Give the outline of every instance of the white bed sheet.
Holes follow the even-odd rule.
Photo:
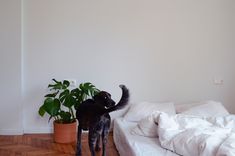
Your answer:
[[[180,156],[176,154],[161,147],[158,138],[152,138],[135,135],[131,134],[131,130],[135,127],[137,123],[135,122],[131,122],[127,121],[122,118],[116,118],[114,121],[114,127],[113,132],[114,142],[118,151],[120,155],[121,156]]]

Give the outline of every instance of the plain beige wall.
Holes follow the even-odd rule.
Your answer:
[[[38,108],[42,104],[47,85],[52,78],[62,79],[69,78],[76,79],[78,83],[91,80],[98,88],[109,91],[115,100],[119,100],[121,92],[118,86],[121,82],[130,88],[132,102],[145,101],[173,101],[177,103],[212,99],[223,102],[230,112],[235,113],[235,80],[234,60],[235,42],[235,18],[235,2],[231,0],[123,0],[116,1],[112,0],[102,0],[96,1],[86,0],[22,0],[22,18],[23,29],[22,44],[22,55],[20,52],[19,41],[13,43],[11,40],[6,40],[4,51],[14,48],[11,51],[15,59],[11,66],[0,66],[1,71],[6,77],[1,83],[4,89],[10,89],[7,85],[14,80],[17,89],[12,98],[17,99],[20,93],[18,89],[22,86],[21,90],[24,112],[10,111],[9,106],[19,106],[15,101],[11,101],[9,105],[5,106],[7,99],[3,96],[2,107],[9,111],[1,111],[5,118],[16,119],[17,124],[13,128],[20,129],[20,118],[18,113],[23,113],[24,133],[39,132],[51,132],[51,125],[47,122],[49,118],[40,118],[37,113]],[[5,23],[11,19],[17,23],[13,30],[16,30],[16,34],[12,34],[10,38],[19,38],[20,20],[19,0],[11,5],[19,4],[16,10],[1,10],[5,14],[0,16]],[[213,78],[224,79],[224,85],[213,85]],[[0,129],[11,128],[2,117]],[[7,75],[7,70],[14,72],[15,78]],[[6,32],[12,29],[5,26],[1,31]],[[11,57],[11,53],[3,53],[3,56]],[[14,17],[11,16],[8,12],[14,13]],[[5,95],[2,89],[0,96]],[[120,115],[114,112],[113,117]],[[20,74],[23,78],[20,83]],[[2,6],[6,4],[5,0]],[[22,68],[19,67],[22,62]],[[12,116],[9,112],[14,113]]]

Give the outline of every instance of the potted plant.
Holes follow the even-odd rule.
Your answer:
[[[100,91],[93,85],[94,84],[88,82],[79,84],[79,87],[72,88],[69,81],[68,80],[58,81],[52,78],[53,82],[53,83],[48,85],[50,92],[49,94],[45,95],[45,99],[44,102],[38,111],[39,115],[43,117],[45,113],[49,114],[49,122],[53,117],[54,121],[54,141],[58,143],[67,143],[74,142],[76,139],[76,131],[77,123],[74,111],[79,107],[79,104],[86,100],[88,98],[92,97]]]

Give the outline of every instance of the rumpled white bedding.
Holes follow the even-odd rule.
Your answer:
[[[157,137],[153,138],[136,135],[131,134],[132,129],[138,124],[135,122],[126,121],[124,118],[116,118],[114,121],[114,127],[113,132],[114,142],[118,151],[120,155],[121,156],[178,156],[177,154],[173,153],[172,152],[161,147],[161,146]]]
[[[179,115],[169,115],[165,113],[160,113],[157,119],[158,127],[158,133],[161,146],[180,155],[187,156],[235,156],[235,115],[229,115],[225,117],[212,117],[206,118],[193,116]]]

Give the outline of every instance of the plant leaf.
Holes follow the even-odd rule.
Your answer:
[[[59,92],[58,90],[57,92],[45,95],[44,97],[55,97]]]
[[[65,90],[64,91],[60,93],[59,98],[62,103],[64,102],[65,98],[69,95],[70,91],[67,89]]]
[[[60,113],[59,114],[62,119],[63,122],[65,123],[69,123],[71,120],[71,116],[70,112],[60,111]]]
[[[58,113],[60,109],[60,101],[58,99],[48,98],[46,99],[45,100],[43,106],[44,110],[51,116],[53,117],[57,115],[58,115]]]
[[[55,79],[52,79],[55,83],[59,83],[60,82]]]
[[[43,107],[44,106],[41,106],[38,111],[39,115],[42,117],[43,117],[46,111],[45,110]]]
[[[76,100],[72,95],[68,95],[68,97],[67,95],[64,101],[63,105],[69,108],[71,108],[74,104],[75,106]]]
[[[93,96],[92,97],[98,93],[99,91],[100,90],[96,88],[92,83],[88,82],[84,83],[82,83],[79,85],[80,93],[81,91],[80,95],[81,97],[79,100],[77,97],[78,101],[82,102],[86,100],[89,96]]]
[[[63,86],[66,88],[69,87],[70,83],[68,80],[64,80],[63,82]]]
[[[72,95],[76,96],[76,97],[80,96],[81,92],[82,91],[78,88],[76,88],[71,91]]]
[[[54,84],[49,84],[48,87],[49,88],[53,89],[58,90],[63,88],[63,86],[62,82],[58,81],[54,79],[51,79],[56,83]]]

